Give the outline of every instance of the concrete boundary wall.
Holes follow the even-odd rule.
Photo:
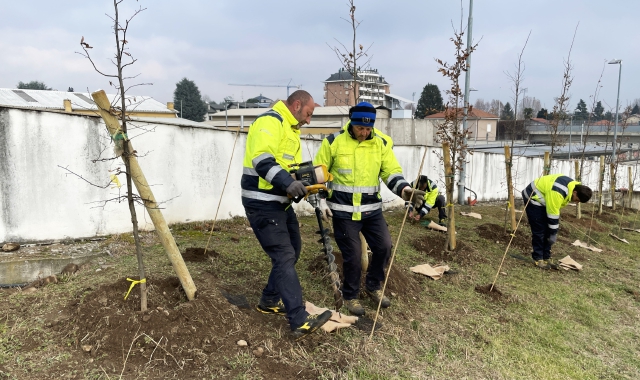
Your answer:
[[[119,161],[90,162],[104,152],[103,157],[110,157],[111,143],[100,118],[31,110],[0,108],[0,242],[11,241],[21,242],[65,239],[127,232],[132,229],[126,202],[103,202],[125,194],[124,174],[120,177],[123,187],[119,189],[112,184],[104,188],[94,187],[57,166],[66,167],[91,182],[104,186],[110,181],[110,170],[125,166]],[[213,220],[219,202],[236,136],[235,132],[225,131],[209,127],[167,125],[163,124],[139,123],[140,128],[130,131],[134,146],[140,156],[139,161],[158,201],[167,201],[161,205],[168,223]],[[507,193],[504,181],[504,155],[476,153],[470,157],[468,187],[476,192],[480,201],[506,199]],[[407,180],[415,179],[425,148],[427,152],[423,173],[439,179],[439,186],[443,188],[443,170],[438,157],[440,149],[421,146],[395,146],[394,151],[404,169]],[[217,219],[245,216],[240,197],[240,181],[246,134],[240,134],[237,140],[229,177]],[[537,158],[517,158],[514,167],[517,189],[521,189],[542,173],[542,160]],[[598,161],[586,161],[584,183],[596,188],[598,176]],[[302,140],[303,159],[309,160],[316,154],[320,141]],[[383,186],[385,208],[403,205],[402,201]],[[551,171],[573,176],[573,162],[559,161]],[[152,229],[153,225],[140,205],[137,210],[141,229]],[[626,167],[620,167],[619,187],[628,187]],[[295,208],[300,212],[312,212],[308,203],[302,202]]]

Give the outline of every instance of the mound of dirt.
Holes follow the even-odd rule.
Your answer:
[[[393,292],[400,296],[418,296],[422,290],[424,279],[414,276],[407,270],[401,268],[396,264],[391,269],[385,292],[387,294]],[[324,255],[317,255],[311,262],[307,268],[311,273],[323,275],[327,273],[327,263]],[[344,281],[343,272],[343,258],[342,253],[338,251],[334,251],[337,266],[341,281]],[[365,284],[365,273],[362,273],[360,286],[363,291]]]
[[[446,251],[446,235],[441,233],[430,233],[423,237],[412,240],[412,245],[416,250],[424,253],[429,257],[433,258],[437,263],[449,263],[454,262],[463,265],[472,265],[483,262],[488,262],[487,258],[463,242],[457,241],[457,245],[455,250],[451,251]]]
[[[494,285],[492,289],[492,284],[489,284],[485,285],[478,285],[475,287],[475,291],[477,292],[488,296],[490,300],[495,301],[501,301],[503,298],[503,293],[495,286]]]
[[[242,365],[233,361],[256,361],[259,377],[285,379],[314,379],[321,375],[314,370],[294,364],[282,356],[299,346],[316,347],[323,338],[319,333],[297,342],[287,338],[288,325],[284,317],[263,315],[252,309],[239,308],[229,303],[216,286],[215,277],[198,286],[198,297],[188,303],[177,278],[147,279],[148,293],[148,311],[139,312],[140,301],[138,287],[134,288],[126,301],[123,297],[131,283],[124,278],[95,289],[86,289],[47,325],[60,334],[68,337],[77,353],[78,360],[89,361],[88,366],[101,369],[115,377],[124,370],[125,378],[167,378],[171,374],[177,378],[235,378],[244,376]],[[331,354],[344,363],[346,358],[337,358],[342,355],[338,352]],[[247,341],[247,346],[238,345],[239,340]]]
[[[511,239],[511,234],[505,230],[503,226],[491,223],[479,225],[476,229],[478,236],[493,242],[504,245],[506,247]],[[524,231],[519,229],[515,236],[511,242],[511,247],[514,247],[526,252],[531,250],[531,236],[522,232]]]
[[[212,249],[207,249],[205,253],[205,248],[200,248],[188,247],[182,255],[183,259],[188,262],[202,262],[206,261],[210,258],[215,258],[219,256],[219,253]]]

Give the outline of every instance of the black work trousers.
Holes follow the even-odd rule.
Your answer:
[[[292,206],[285,210],[258,209],[245,207],[246,215],[255,234],[263,249],[271,259],[272,267],[267,283],[262,293],[262,300],[271,303],[277,303],[281,298],[287,311],[287,318],[292,330],[303,324],[308,314],[305,309],[302,298],[302,290],[295,267],[301,252],[301,240],[298,221]]]
[[[442,220],[447,218],[446,208],[445,210],[446,203],[446,198],[442,195],[438,195],[434,204],[434,208],[438,208],[439,220]]]
[[[529,202],[527,206],[528,198],[522,193],[523,201],[526,206],[526,212],[531,230],[532,240],[532,249],[533,247],[532,257],[534,261],[543,260],[548,260],[551,256],[551,244],[549,244],[549,238],[551,231],[548,227],[548,220],[546,211],[546,207],[535,205]]]
[[[369,264],[365,280],[365,285],[368,290],[372,291],[381,289],[381,283],[385,278],[385,268],[391,255],[391,237],[385,220],[381,212],[360,221],[355,221],[348,219],[333,218],[333,225],[335,240],[343,256],[343,296],[345,300],[358,298],[360,290],[360,283],[362,267],[361,262],[361,245],[359,231],[363,234],[372,252],[372,257]]]

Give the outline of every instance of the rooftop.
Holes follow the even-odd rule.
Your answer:
[[[28,108],[64,110],[64,100],[70,100],[73,108],[87,110],[97,110],[97,107],[91,98],[91,93],[38,90],[0,88],[0,106]],[[166,105],[148,96],[132,96],[126,96],[127,102],[127,107],[131,110],[137,112],[146,112],[176,114],[176,111],[168,109]],[[108,99],[112,104],[120,99],[119,95],[113,94],[107,94]]]

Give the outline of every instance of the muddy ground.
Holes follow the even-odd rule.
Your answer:
[[[42,328],[36,328],[18,341],[4,340],[5,347],[12,345],[33,362],[20,365],[9,361],[0,362],[0,378],[119,378],[133,379],[178,378],[241,378],[314,379],[322,377],[326,371],[338,373],[355,360],[352,352],[337,349],[320,332],[298,342],[289,338],[289,327],[284,317],[261,314],[254,309],[263,280],[239,266],[243,243],[257,243],[246,223],[224,225],[219,229],[238,250],[238,254],[231,255],[217,248],[181,246],[185,262],[201,264],[193,274],[198,291],[196,300],[188,302],[177,278],[160,274],[166,272],[151,268],[148,277],[148,311],[140,312],[138,286],[124,299],[131,282],[112,267],[91,263],[81,266],[75,274],[62,276],[59,282],[45,286],[63,288],[74,282],[74,276],[89,278],[98,268],[109,281],[94,283],[83,281],[82,286],[66,289],[73,293],[63,298],[41,288],[28,295],[18,289],[2,289],[0,296],[5,300],[0,310],[5,317],[4,332],[29,321],[20,318],[41,318]],[[461,239],[453,252],[445,250],[446,234],[426,230],[410,242],[411,247],[426,256],[430,261],[465,268],[489,262],[487,255],[479,251],[477,244],[470,244]],[[389,295],[420,301],[423,289],[430,279],[410,273],[407,266],[395,265],[391,271],[387,291]],[[473,230],[483,243],[507,245],[512,238],[501,225],[479,221]],[[44,374],[37,372],[42,347],[51,350],[52,345],[44,342],[51,342],[63,355],[56,356],[55,368]],[[369,335],[370,319],[365,318],[359,326],[335,333],[363,339]],[[524,220],[522,232],[515,236],[511,244],[524,252],[530,248],[529,228]],[[497,287],[490,291],[490,284],[477,284],[475,291],[497,303],[506,297]],[[303,268],[314,276],[324,276],[326,264],[322,256],[317,256]],[[133,256],[123,246],[123,240],[105,242],[111,256]],[[597,223],[568,216],[565,220],[585,227],[587,222],[595,230],[604,228]],[[235,281],[229,281],[228,273],[222,274],[214,268],[221,266],[238,266],[232,273]],[[342,256],[336,249],[336,264],[342,273]],[[145,235],[147,244],[153,244],[154,238],[152,233]],[[25,313],[25,298],[32,309]],[[207,231],[207,225],[192,228]],[[397,315],[401,319],[405,312],[398,310]],[[323,364],[314,367],[310,362]],[[247,345],[238,345],[242,339]]]

